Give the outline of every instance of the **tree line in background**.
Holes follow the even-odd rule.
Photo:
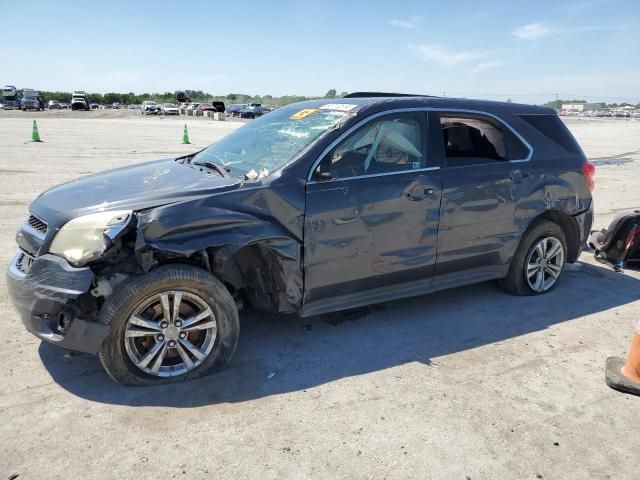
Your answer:
[[[267,105],[281,106],[301,101],[320,98],[339,98],[345,96],[348,92],[337,93],[336,89],[331,89],[322,97],[313,97],[293,95],[278,96],[266,95],[253,95],[241,93],[230,93],[223,96],[211,94],[200,90],[185,90],[192,102],[199,102],[222,101],[228,104],[241,103],[261,103]],[[96,93],[87,93],[89,102],[107,105],[117,103],[125,105],[140,104],[144,101],[151,100],[161,103],[176,103],[176,92],[148,93],[136,94],[132,92],[126,93],[118,93],[113,92],[104,94]],[[71,101],[71,92],[49,91],[40,91],[40,97],[46,103],[50,100],[56,100],[67,103]],[[544,106],[552,108],[560,108],[563,103],[588,103],[584,99],[559,99],[545,103]],[[617,108],[625,106],[634,106],[640,109],[640,103],[636,105],[625,103],[602,103],[604,108]],[[506,101],[511,103],[511,98]]]
[[[281,96],[263,95],[254,95],[239,93],[230,93],[223,96],[215,95],[199,90],[185,90],[192,102],[224,101],[226,103],[261,103],[267,105],[281,106],[314,98],[335,98],[346,95],[347,91],[338,95],[335,89],[331,89],[322,97],[311,97],[292,95]],[[150,100],[160,103],[176,103],[176,92],[148,93],[136,94],[132,92],[126,93],[109,92],[104,94],[98,93],[87,93],[89,102],[107,105],[117,103],[125,105],[138,104]],[[40,97],[45,103],[51,100],[56,100],[62,102],[71,102],[72,92],[50,91],[39,91]]]

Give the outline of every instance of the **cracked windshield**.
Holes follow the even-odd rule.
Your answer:
[[[251,179],[263,177],[283,166],[296,154],[318,137],[334,127],[348,116],[349,112],[327,109],[328,105],[317,108],[284,107],[247,124],[194,156],[191,163],[198,165],[215,165],[223,168],[233,176],[244,177]]]

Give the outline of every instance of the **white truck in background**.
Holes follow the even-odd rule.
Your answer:
[[[88,101],[86,93],[83,91],[73,91],[72,95],[71,104],[71,109],[74,110],[86,110],[86,111],[90,110],[90,105]]]
[[[19,108],[19,104],[18,91],[15,86],[7,85],[2,88],[2,102],[4,105],[4,109],[9,110]]]

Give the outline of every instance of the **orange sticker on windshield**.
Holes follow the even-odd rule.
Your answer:
[[[303,109],[296,113],[291,116],[290,119],[302,119],[314,112],[318,110],[316,109]]]

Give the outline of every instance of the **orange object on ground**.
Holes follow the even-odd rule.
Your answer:
[[[636,332],[636,334],[633,339],[631,345],[627,358],[627,361],[622,369],[622,373],[629,378],[637,382],[640,382],[640,332]]]
[[[639,321],[634,335],[626,361],[618,357],[611,357],[607,359],[606,380],[607,384],[612,388],[629,393],[640,395],[640,323]]]

